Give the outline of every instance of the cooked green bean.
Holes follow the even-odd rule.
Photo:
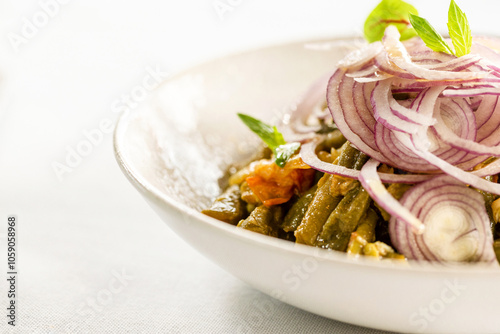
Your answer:
[[[317,191],[317,186],[315,185],[302,195],[292,206],[286,215],[282,224],[281,227],[284,231],[289,232],[295,231],[301,223],[306,213],[307,209],[309,205],[313,199],[316,191]]]
[[[342,146],[340,154],[336,163],[341,166],[358,170],[366,163],[369,157],[355,148],[348,141]],[[341,176],[335,175],[332,180],[331,191],[332,195],[345,195],[356,186],[355,180]]]
[[[346,139],[338,129],[336,129],[326,135],[324,141],[318,145],[317,150],[317,155],[320,160],[330,163],[334,163],[338,157],[342,146],[346,143]]]
[[[250,213],[258,206],[254,204],[247,203],[246,208],[247,212]]]
[[[278,224],[282,218],[282,208],[278,206],[268,206],[263,205],[256,207],[246,219],[239,222],[237,226],[248,230],[270,236],[277,237],[278,235]]]
[[[231,186],[213,202],[212,206],[208,209],[202,211],[202,213],[225,222],[235,225],[242,219],[245,214],[244,204],[240,197],[241,195],[239,187],[236,185]]]
[[[354,162],[353,169],[360,170],[363,166],[369,159],[370,157],[367,155],[359,151],[358,152],[355,163]]]
[[[341,147],[341,151],[338,160],[337,164],[344,167],[353,168],[356,163],[359,154],[359,150],[358,150],[353,146],[352,146],[350,142],[345,142],[345,144]]]
[[[488,216],[490,219],[490,225],[492,229],[493,232],[496,222],[494,218],[492,207],[492,203],[496,200],[498,196],[495,195],[490,193],[481,191],[482,194],[485,201],[486,209]]]
[[[319,151],[317,154],[318,158],[322,161],[329,163],[332,163],[338,157],[330,153],[325,151]],[[332,152],[334,150],[333,148]]]
[[[345,196],[347,198],[347,202],[344,207],[340,206],[338,212],[338,217],[340,221],[340,227],[343,232],[347,232],[352,233],[357,228],[358,224],[361,219],[366,213],[370,205],[372,200],[368,193],[360,184],[357,188],[353,189],[354,197],[350,202],[349,197]]]
[[[263,204],[260,200],[249,187],[247,182],[245,180],[240,186],[241,199],[247,203],[256,206]]]
[[[361,254],[364,246],[368,243],[375,241],[375,228],[378,220],[378,216],[373,209],[369,209],[364,217],[363,216],[362,222],[358,227],[355,232],[352,233],[350,239],[347,250],[347,253],[352,254]]]
[[[494,225],[493,232],[494,239],[499,239],[500,237],[500,223],[499,225],[500,219],[500,198],[492,202],[491,206],[493,218],[495,223]]]
[[[495,233],[495,224],[499,221],[495,219],[495,213],[498,219],[498,210],[494,210],[497,212],[494,212],[493,208],[493,204],[495,200],[499,198],[499,196],[480,190],[478,190],[483,196],[485,202],[486,210],[490,220],[490,226],[492,230],[493,233]],[[484,178],[486,179],[493,182],[494,182],[492,176],[488,176]],[[495,207],[497,206],[496,204]]]
[[[341,147],[346,141],[345,137],[343,135],[340,130],[336,129],[327,134],[324,142],[324,146],[329,149],[333,148],[337,149]]]
[[[341,199],[341,196],[332,196],[330,193],[330,188],[332,176],[326,173],[318,183],[318,188],[300,224],[295,232],[296,242],[309,245],[313,245],[316,243],[316,239],[324,224]]]
[[[345,251],[348,245],[350,239],[351,233],[355,231],[362,217],[366,214],[371,202],[371,198],[364,188],[356,180],[355,187],[344,196],[335,209],[330,215],[324,225],[322,230],[317,239],[317,245],[322,247],[341,251]]]
[[[493,245],[496,256],[498,262],[500,263],[500,239],[498,239],[494,241]]]

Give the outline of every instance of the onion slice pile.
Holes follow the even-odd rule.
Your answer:
[[[500,159],[488,164],[481,164],[491,157],[500,157],[500,64],[500,41],[486,38],[474,38],[473,54],[460,57],[430,51],[420,39],[399,42],[400,34],[394,26],[388,26],[383,39],[349,55],[339,65],[327,84],[326,100],[335,124],[351,144],[372,158],[360,172],[320,161],[315,153],[319,138],[303,145],[301,155],[305,163],[320,171],[360,180],[377,203],[392,215],[391,236],[397,249],[409,258],[432,261],[492,261],[492,238],[482,197],[474,188],[500,195],[500,185],[482,178],[500,173]],[[381,182],[417,184],[401,203],[390,196]],[[380,162],[406,172],[402,174],[377,173]],[[448,227],[454,225],[462,233],[452,240],[444,238]],[[308,111],[302,107],[299,117],[303,120]],[[448,248],[439,246],[441,242],[447,242]],[[453,217],[447,220],[446,211]],[[463,200],[469,195],[470,201]]]

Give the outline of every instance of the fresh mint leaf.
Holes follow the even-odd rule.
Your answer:
[[[401,34],[401,40],[405,40],[416,36],[415,30],[411,27],[409,19],[409,13],[418,14],[418,12],[415,7],[401,0],[382,0],[377,7],[375,7],[366,20],[364,26],[364,34],[366,39],[369,43],[381,40],[388,25],[395,25]]]
[[[470,27],[466,15],[457,5],[454,0],[451,0],[448,15],[448,22],[447,24],[449,32],[455,51],[456,56],[460,57],[470,53],[472,44],[472,36]]]
[[[283,167],[284,167],[286,163],[291,157],[300,147],[300,143],[296,142],[291,143],[278,146],[275,150],[275,162],[278,166]]]
[[[419,36],[424,42],[428,47],[437,52],[444,52],[450,54],[454,54],[446,42],[443,38],[431,25],[427,20],[419,16],[409,13],[409,19],[413,27],[416,31]]]
[[[272,149],[275,156],[275,163],[280,167],[284,167],[286,163],[290,158],[300,147],[300,143],[292,142],[294,143],[286,143],[282,135],[275,126],[271,126],[259,120],[245,114],[237,113],[238,117],[255,133],[259,136],[270,149]]]
[[[246,125],[263,140],[266,145],[274,151],[278,146],[286,144],[286,143],[282,135],[275,126],[271,126],[259,120],[247,115],[238,113],[238,116],[243,122]]]

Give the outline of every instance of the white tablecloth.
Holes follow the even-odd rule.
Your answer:
[[[378,333],[373,330],[353,326],[316,316],[274,300],[242,283],[193,250],[164,225],[122,175],[113,157],[109,125],[113,125],[125,98],[144,84],[145,77],[151,72],[173,73],[191,64],[222,55],[273,43],[343,35],[360,34],[364,18],[377,1],[246,1],[242,0],[146,1],[49,0],[33,1],[2,0],[0,6],[0,225],[0,333]],[[7,263],[6,244],[7,218],[11,214],[18,218],[18,293],[16,327],[7,326]],[[494,23],[500,4],[493,1],[462,1],[474,31],[499,34],[500,26]],[[445,29],[448,2],[418,1],[419,10],[439,29]]]

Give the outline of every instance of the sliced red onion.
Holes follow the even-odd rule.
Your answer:
[[[412,61],[417,62],[429,62],[441,64],[458,58],[452,55],[444,53],[438,53],[433,51],[426,46],[423,42],[415,46],[408,45],[407,41],[403,42],[403,43],[411,57]]]
[[[480,128],[490,120],[495,112],[499,101],[497,100],[500,98],[493,96],[485,96],[481,101],[475,113],[476,117],[476,122],[478,129]]]
[[[482,144],[470,139],[466,139],[456,135],[449,127],[448,128],[443,120],[442,122],[442,117],[439,112],[437,117],[438,121],[434,127],[441,140],[454,147],[477,155],[482,155],[495,156],[500,157],[500,146],[489,146]]]
[[[445,173],[454,178],[466,184],[468,184],[478,189],[495,194],[500,195],[500,184],[494,183],[481,178],[473,174],[467,172],[443,160],[426,150],[425,147],[419,147],[421,141],[419,140],[411,139],[409,135],[401,133],[396,133],[396,135],[401,142],[407,145],[416,155],[425,160],[430,164],[440,169]]]
[[[479,177],[485,177],[498,174],[500,173],[500,160],[495,160],[495,161],[479,169],[472,172],[471,173]]]
[[[298,133],[308,133],[318,131],[320,126],[315,126],[307,125],[307,121],[309,117],[315,109],[320,108],[325,101],[325,96],[326,92],[325,88],[331,76],[330,72],[317,79],[308,89],[295,108],[290,114],[289,122],[292,130]]]
[[[320,137],[302,145],[300,151],[300,157],[306,164],[317,170],[325,173],[337,175],[354,179],[359,179],[360,171],[358,170],[348,168],[330,163],[325,162],[319,159],[316,154],[316,148],[321,141]],[[383,182],[392,183],[404,183],[411,184],[425,181],[433,177],[432,175],[418,174],[401,174],[379,173],[379,177]]]
[[[355,78],[360,77],[365,77],[373,75],[378,71],[379,71],[379,68],[375,65],[373,61],[370,61],[362,67],[358,69],[354,70],[349,70],[346,74],[346,76]]]
[[[353,79],[345,76],[345,72],[339,69],[335,73],[330,80],[327,89],[327,96],[328,106],[332,115],[335,124],[343,134],[357,148],[370,156],[380,160],[381,156],[373,142],[369,140],[373,135],[374,130],[372,127],[376,122],[372,116],[372,112],[365,102],[353,103],[354,97],[353,91],[356,83]],[[370,121],[370,123],[362,119],[362,117]],[[368,139],[366,143],[362,138]]]
[[[449,88],[443,91],[443,96],[450,97],[468,97],[482,95],[500,95],[500,87],[496,87],[488,86],[490,87],[482,86],[474,86],[476,87],[464,88]]]
[[[356,77],[355,80],[356,82],[363,83],[369,83],[376,82],[387,79],[392,77],[392,75],[382,72],[377,71],[371,75],[363,77]]]
[[[398,168],[414,172],[420,172],[437,171],[438,169],[427,161],[414,154],[411,149],[400,143],[391,130],[395,130],[413,133],[419,128],[419,124],[413,124],[413,120],[408,121],[388,107],[391,98],[389,93],[390,81],[386,80],[376,85],[383,88],[376,96],[377,88],[373,89],[365,84],[356,83],[353,79],[345,76],[345,72],[338,70],[330,81],[327,96],[327,101],[335,123],[351,143],[366,154],[382,162]],[[437,86],[423,91],[415,101],[413,113],[418,116],[415,120],[433,120],[432,115],[439,93],[445,88]],[[459,150],[443,143],[435,142],[436,155],[452,164],[460,164],[464,158],[477,164],[483,160],[476,161],[466,157],[468,152]],[[462,119],[463,108],[470,109],[470,105],[464,102],[462,108],[451,109],[458,114],[457,119]],[[468,139],[472,139],[466,135],[476,132],[472,124],[469,128],[475,131],[462,131],[456,134]],[[373,94],[372,104],[375,110],[367,102],[367,93],[371,90]],[[407,116],[411,117],[412,111],[407,109]],[[467,168],[473,168],[473,164]],[[473,119],[467,121],[472,123]]]
[[[471,107],[474,111],[478,110],[478,109],[482,102],[483,98],[483,96],[471,96],[469,100]],[[477,120],[476,123],[478,123]]]
[[[395,78],[393,81],[393,87],[401,89],[410,89],[425,88],[439,86],[444,86],[444,87],[460,85],[472,85],[479,84],[477,85],[492,84],[500,84],[500,78],[496,77],[484,77],[480,78],[461,80],[436,80],[432,81],[426,80],[414,80],[399,78]],[[360,77],[355,80],[359,81]]]
[[[402,69],[394,64],[390,61],[387,53],[381,53],[375,58],[375,62],[378,67],[381,71],[393,76],[404,79],[414,79],[418,78],[415,75],[408,72]]]
[[[364,47],[354,51],[350,53],[340,61],[338,62],[337,66],[340,68],[349,68],[358,67],[363,65],[373,59],[378,54],[383,51],[383,47],[380,41],[378,41],[373,43],[369,44]]]
[[[500,43],[498,38],[485,37],[473,37],[471,52],[480,55],[485,59],[494,63],[500,64]]]
[[[405,57],[405,61],[409,63],[401,67],[394,62],[394,58],[390,58],[389,53],[380,53],[375,58],[375,66],[372,65],[366,75],[380,71],[384,72],[393,76],[404,79],[423,79],[434,80],[439,76],[439,80],[449,80],[451,75],[453,79],[471,79],[486,76],[487,72],[478,68],[475,75],[469,73],[467,76],[464,72],[462,75],[449,74],[443,77],[442,73],[460,72],[470,68],[478,63],[483,59],[478,55],[469,55],[458,58],[453,57],[445,62],[433,62],[432,59],[421,60],[416,63],[414,57]],[[359,72],[355,77],[360,77],[363,73]]]
[[[368,49],[366,57],[353,54],[331,78],[328,84],[327,97],[328,106],[336,125],[351,144],[372,158],[360,172],[320,161],[315,153],[317,142],[306,143],[301,150],[302,159],[314,169],[360,180],[372,197],[401,224],[391,224],[391,235],[395,236],[394,243],[401,252],[411,258],[435,261],[454,260],[468,260],[489,261],[495,258],[491,248],[491,232],[484,227],[484,202],[478,203],[479,194],[468,186],[500,195],[500,185],[481,178],[500,173],[500,159],[472,172],[477,165],[492,156],[500,157],[500,51],[500,39],[488,40],[474,39],[475,53],[460,57],[430,51],[419,38],[400,43],[398,30],[391,26],[386,31],[382,42]],[[476,249],[478,253],[464,251],[455,257],[437,242],[435,230],[443,219],[449,222],[445,208],[438,202],[445,202],[463,223],[470,221],[474,228],[464,231],[453,240],[443,240],[450,244],[470,244],[463,249]],[[412,206],[420,208],[415,211],[403,203],[397,202],[385,189],[382,182],[421,183],[413,188],[426,189],[420,196],[427,199]],[[376,173],[380,162],[410,173],[402,175]],[[421,237],[410,231],[420,226],[419,220],[430,226]],[[460,193],[448,200],[439,194]],[[429,183],[437,180],[444,185],[432,188]],[[408,97],[401,96],[393,97],[397,93],[409,93]],[[472,195],[470,203],[465,199]],[[482,209],[478,215],[476,208]]]
[[[397,88],[393,87],[392,90],[393,94],[402,94],[406,93],[410,94],[415,93],[415,94],[419,94],[425,89],[419,88]],[[404,99],[403,101],[405,101]]]
[[[386,31],[382,42],[387,53],[389,61],[401,69],[417,78],[436,81],[451,80],[466,80],[482,78],[486,76],[488,72],[456,72],[441,70],[431,70],[413,63],[404,45],[399,40],[400,34],[395,26],[389,26]]]
[[[377,160],[392,166],[412,172],[434,172],[440,170],[424,160],[414,153],[403,143],[400,140],[396,135],[397,131],[392,131],[381,124],[377,124],[375,135],[375,142],[383,158]]]
[[[485,96],[482,100],[480,105],[474,114],[476,117],[477,134],[475,140],[478,143],[485,146],[494,147],[500,145],[500,108],[499,97],[489,96]],[[487,159],[489,155],[478,156],[471,153],[462,159],[458,167],[465,170],[470,169]],[[468,149],[463,148],[465,152]]]
[[[486,96],[481,104],[475,114],[477,119],[478,127],[476,140],[486,145],[499,145],[499,136],[498,138],[499,133],[500,115],[500,97],[496,97]],[[485,112],[485,116],[481,115]]]
[[[398,251],[410,259],[421,261],[454,262],[477,261],[496,264],[496,257],[492,247],[493,239],[488,215],[486,212],[484,200],[481,194],[448,176],[442,175],[417,185],[406,192],[400,202],[405,207],[424,224],[425,229],[422,235],[415,234],[406,221],[395,215],[390,219],[389,228],[391,240]]]
[[[463,99],[440,99],[439,107],[434,109],[434,115],[437,120],[436,125],[439,124],[445,126],[453,133],[457,135],[457,137],[469,140],[476,140],[477,129],[474,112],[468,103]]]
[[[451,60],[444,62],[432,64],[420,65],[423,67],[430,70],[442,70],[446,71],[459,72],[469,68],[474,65],[478,63],[482,60],[482,57],[476,54],[470,54],[457,58],[452,58]],[[412,58],[413,62],[415,60]]]
[[[418,126],[414,122],[408,121],[401,118],[394,114],[390,107],[389,96],[392,94],[390,90],[391,86],[391,82],[387,80],[378,82],[372,92],[371,99],[375,120],[387,128],[392,130],[401,131],[407,133],[416,133]]]
[[[375,142],[378,149],[383,157],[381,161],[395,167],[414,172],[426,172],[437,171],[438,168],[419,156],[407,144],[402,143],[394,131],[383,123],[379,122],[375,128]],[[454,108],[450,108],[448,118],[452,120],[455,118],[461,121],[454,123],[462,125],[453,130],[459,135],[467,139],[473,139],[476,132],[472,124],[467,124],[475,122],[469,105],[462,101],[461,104],[453,104]],[[465,159],[471,159],[467,157],[467,152],[458,150],[439,140],[439,137],[427,137],[428,145],[427,149],[440,158],[451,164],[456,164],[460,163]],[[416,109],[424,115],[432,112],[435,104],[435,99],[439,93],[440,89],[435,89],[435,91],[424,99],[421,104],[417,102]],[[414,129],[426,133],[427,128],[415,125]],[[470,115],[468,119],[462,115],[466,112],[462,109],[467,109]],[[422,148],[424,139],[422,137],[420,145]],[[466,118],[467,122],[461,120]]]
[[[316,149],[321,140],[322,139],[316,138],[306,143],[301,146],[300,155],[302,159],[306,164],[319,171],[331,174],[338,175],[354,179],[359,179],[359,175],[360,171],[351,169],[325,162],[319,159],[316,154]],[[436,175],[422,174],[400,174],[378,173],[381,180],[386,183],[399,183],[414,184],[429,180]],[[482,168],[469,173],[479,177],[484,177],[494,175],[500,173],[500,160],[496,160]]]
[[[422,234],[424,231],[424,226],[420,220],[414,215],[388,192],[386,188],[383,184],[377,172],[377,166],[381,163],[371,158],[362,168],[360,172],[359,179],[363,187],[378,204],[394,217],[396,217],[413,228],[413,232],[417,234]]]
[[[430,126],[434,124],[436,120],[425,113],[417,112],[417,109],[423,109],[428,107],[426,106],[421,106],[424,97],[428,95],[434,101],[433,94],[435,94],[435,99],[438,96],[442,89],[443,88],[437,87],[430,88],[420,91],[416,99],[412,103],[410,109],[404,106],[393,98],[392,94],[388,96],[389,100],[390,107],[393,113],[402,119],[421,125]],[[433,108],[432,104],[428,108]]]

